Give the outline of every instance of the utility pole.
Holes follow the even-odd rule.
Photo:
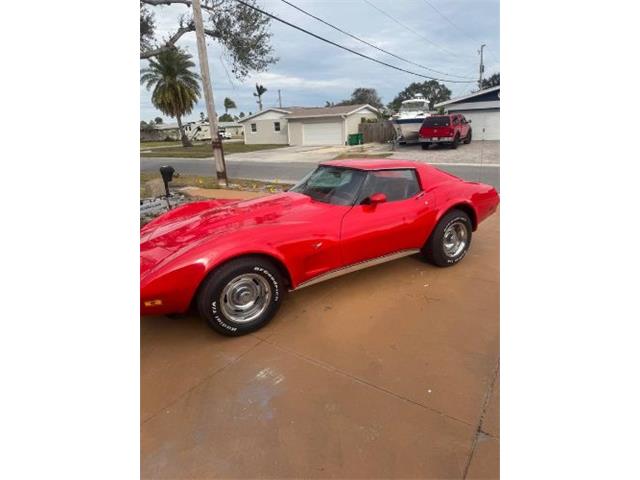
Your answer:
[[[282,107],[281,92],[279,88],[278,90],[278,96],[279,108],[283,108]]]
[[[194,20],[196,31],[197,44],[202,83],[209,122],[212,146],[216,167],[218,181],[222,181],[225,187],[228,186],[228,183],[222,142],[219,135],[217,114],[215,110],[213,94],[210,77],[209,68],[203,24],[200,0],[193,0],[192,3]]]
[[[484,70],[483,55],[483,51],[486,45],[482,44],[479,51],[480,57],[479,76],[478,87],[479,85],[479,90],[482,90],[482,83]]]

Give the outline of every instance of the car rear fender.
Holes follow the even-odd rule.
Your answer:
[[[437,216],[436,225],[449,211],[456,209],[460,210],[464,212],[470,217],[472,224],[472,230],[476,232],[478,225],[478,216],[477,211],[471,202],[465,199],[453,199],[455,200],[450,200],[440,208]]]

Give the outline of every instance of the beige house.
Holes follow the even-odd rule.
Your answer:
[[[276,108],[269,108],[240,120],[244,127],[244,139],[246,144],[282,144],[307,146],[318,145],[345,145],[349,134],[358,133],[358,124],[367,120],[374,120],[378,118],[378,110],[370,105],[345,105],[345,106],[309,108],[298,107]]]

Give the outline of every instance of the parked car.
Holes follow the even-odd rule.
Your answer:
[[[472,139],[472,129],[470,125],[471,121],[466,119],[463,114],[449,114],[447,115],[433,115],[425,118],[419,131],[419,141],[423,149],[427,149],[432,144],[448,144],[455,149],[461,141],[466,144],[470,143]]]
[[[219,134],[221,139],[230,139],[232,138],[231,134],[225,131],[220,131]]]
[[[214,200],[196,202],[177,207],[141,228],[141,314],[164,314],[186,312],[193,305],[215,331],[234,337],[251,332],[265,325],[275,314],[285,294],[363,268],[421,252],[428,261],[439,267],[448,267],[462,261],[470,246],[473,232],[483,220],[497,210],[499,195],[490,185],[465,181],[426,164],[417,162],[379,159],[330,161],[321,164],[289,191],[246,201]]]

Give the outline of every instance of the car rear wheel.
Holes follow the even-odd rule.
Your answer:
[[[229,336],[240,336],[254,331],[262,327],[272,319],[279,307],[285,288],[283,278],[277,267],[267,259],[255,256],[249,256],[232,260],[213,271],[204,282],[197,297],[197,304],[200,315],[206,319],[210,327],[219,333]]]
[[[430,263],[440,267],[446,267],[454,265],[464,258],[470,246],[472,235],[472,224],[468,215],[464,212],[460,210],[454,209],[449,212],[443,217],[435,228],[422,250],[423,254]]]
[[[451,146],[452,149],[457,149],[460,139],[458,134],[456,134],[456,135],[453,140],[453,141],[450,146]]]
[[[421,147],[423,150],[427,150],[429,148],[430,144],[428,143],[421,143]]]
[[[465,144],[469,144],[471,142],[472,138],[472,129],[469,129],[467,136],[465,138],[463,143]]]

